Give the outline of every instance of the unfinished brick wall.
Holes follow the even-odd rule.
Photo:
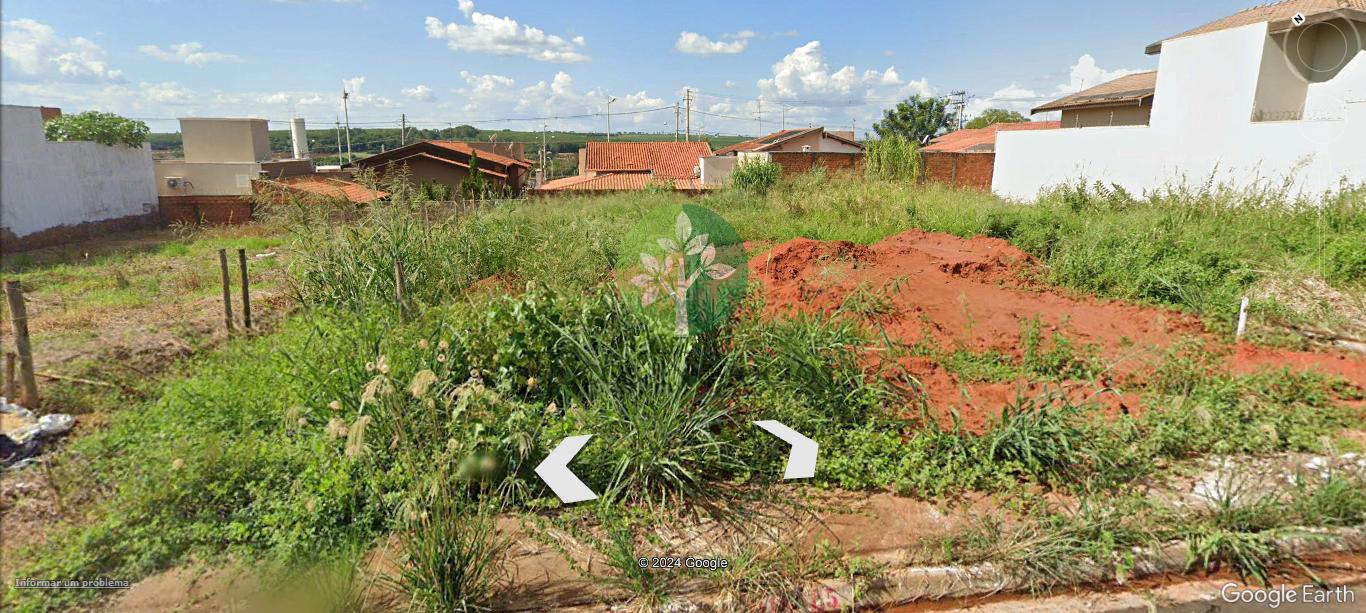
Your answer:
[[[862,172],[863,164],[863,153],[823,152],[770,152],[771,161],[782,167],[784,175],[798,174],[807,172],[814,168],[823,167],[830,171]]]
[[[253,209],[250,197],[246,196],[160,196],[159,201],[163,219],[168,223],[240,224],[253,221]]]
[[[985,190],[991,190],[994,168],[994,153],[988,152],[961,153],[947,152],[922,152],[924,175],[926,180],[962,187]]]

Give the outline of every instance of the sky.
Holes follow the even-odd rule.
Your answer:
[[[1144,45],[1251,6],[1251,0],[1044,1],[716,2],[655,3],[610,1],[372,0],[219,0],[208,2],[165,0],[6,0],[1,7],[0,99],[6,104],[57,106],[69,113],[95,109],[146,120],[155,131],[175,131],[177,116],[265,117],[282,130],[290,117],[304,117],[312,128],[330,126],[342,116],[341,93],[348,90],[351,126],[397,127],[403,114],[410,124],[430,129],[465,124],[491,129],[606,130],[609,104],[613,131],[674,132],[674,108],[691,89],[694,133],[751,135],[814,125],[856,131],[861,138],[887,107],[912,94],[943,96],[955,91],[968,92],[967,117],[993,107],[1020,111],[1122,75],[1155,68],[1157,57],[1143,55]]]

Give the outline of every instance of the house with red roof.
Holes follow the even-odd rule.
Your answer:
[[[458,141],[428,140],[401,147],[347,164],[345,168],[353,170],[373,170],[382,176],[401,167],[405,168],[414,186],[429,182],[445,184],[457,191],[474,168],[490,182],[500,187],[502,192],[511,195],[520,194],[525,187],[532,166],[530,162],[479,148],[468,143]]]
[[[701,177],[706,185],[712,186],[725,184],[737,165],[753,161],[771,162],[779,165],[785,174],[799,174],[819,167],[829,170],[854,170],[861,166],[863,147],[854,138],[853,131],[827,131],[822,126],[796,129],[785,129],[726,147],[717,151],[715,156],[704,160],[701,169]]]
[[[998,132],[1059,129],[1060,121],[1041,121],[1039,122],[999,123],[981,128],[959,130],[938,136],[920,150],[925,179],[955,186],[991,190],[995,161],[995,145]]]
[[[704,189],[699,176],[701,159],[713,156],[710,146],[707,142],[588,142],[579,153],[579,175],[549,181],[537,188],[534,192],[544,195],[567,192],[584,193],[640,190],[652,185],[671,185],[673,190],[696,193]]]

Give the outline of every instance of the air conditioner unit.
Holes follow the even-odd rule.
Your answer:
[[[811,145],[802,145],[801,150],[803,152],[810,152],[811,150]]]
[[[167,187],[171,189],[179,189],[183,186],[184,182],[183,177],[166,177],[165,179]]]

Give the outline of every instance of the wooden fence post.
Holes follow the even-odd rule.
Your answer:
[[[11,316],[11,324],[15,339],[15,344],[19,359],[20,375],[24,390],[24,403],[31,408],[37,406],[40,400],[36,382],[27,321],[26,307],[21,289],[18,281],[6,280],[4,285]]]
[[[222,289],[226,331],[230,333],[234,330],[230,291],[230,280],[229,269],[227,260],[226,249],[219,249],[218,252],[220,263],[222,282]]]
[[[252,328],[251,310],[249,288],[249,284],[246,253],[244,248],[239,248],[238,252],[241,277],[243,314],[244,328],[248,330]]]
[[[5,357],[5,396],[9,401],[13,401],[17,400],[17,383],[16,379],[17,357],[14,352],[6,352]]]

